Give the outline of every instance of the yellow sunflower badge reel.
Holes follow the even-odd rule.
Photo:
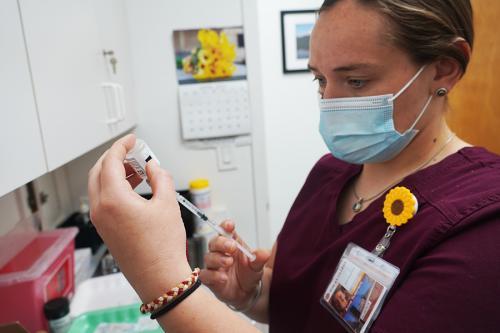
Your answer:
[[[415,196],[411,192],[410,190],[404,187],[395,187],[387,194],[384,202],[383,213],[386,220],[389,225],[398,227],[402,225],[407,223],[410,219],[414,217],[418,210],[418,202]]]
[[[377,245],[373,253],[380,257],[381,257],[390,244],[390,240],[396,231],[397,228],[405,224],[414,217],[418,210],[418,201],[411,191],[405,187],[400,186],[392,189],[386,196],[383,208],[383,214],[385,219],[389,226],[385,235]]]

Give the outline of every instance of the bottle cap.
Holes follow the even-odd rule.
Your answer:
[[[70,310],[69,305],[69,301],[68,299],[64,297],[59,297],[61,298],[56,298],[49,301],[44,305],[44,311],[45,315],[48,320],[53,320],[61,318],[69,314]]]
[[[189,184],[190,189],[202,189],[207,188],[209,187],[209,183],[208,179],[200,178],[201,179],[196,179],[191,181]]]

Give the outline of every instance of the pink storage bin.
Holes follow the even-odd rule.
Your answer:
[[[77,228],[56,229],[56,230],[38,233],[28,230],[12,232],[0,238],[0,323],[4,323],[18,321],[31,332],[48,328],[43,311],[44,303],[54,298],[63,296],[71,297],[74,290],[74,238],[78,232]]]

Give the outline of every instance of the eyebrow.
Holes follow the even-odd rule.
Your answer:
[[[346,72],[369,67],[373,67],[374,66],[373,64],[363,63],[358,63],[356,64],[351,64],[335,68],[331,71],[336,72]],[[312,71],[318,71],[317,69],[310,64],[307,65],[308,69]]]

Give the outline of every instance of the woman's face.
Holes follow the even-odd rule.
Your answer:
[[[319,93],[324,98],[332,98],[379,95],[392,93],[396,94],[416,73],[420,67],[411,61],[410,57],[403,51],[390,42],[387,34],[392,28],[387,22],[387,18],[368,6],[359,4],[353,0],[343,0],[320,14],[311,36],[309,65],[319,84]],[[395,107],[394,120],[396,129],[401,132],[409,128],[415,120],[425,104],[431,92],[432,73],[427,67],[419,77],[394,103]],[[425,114],[420,124],[425,124],[427,118]]]
[[[334,295],[334,302],[336,302],[340,308],[344,311],[346,310],[349,304],[349,299],[347,295],[341,290],[338,290]]]

